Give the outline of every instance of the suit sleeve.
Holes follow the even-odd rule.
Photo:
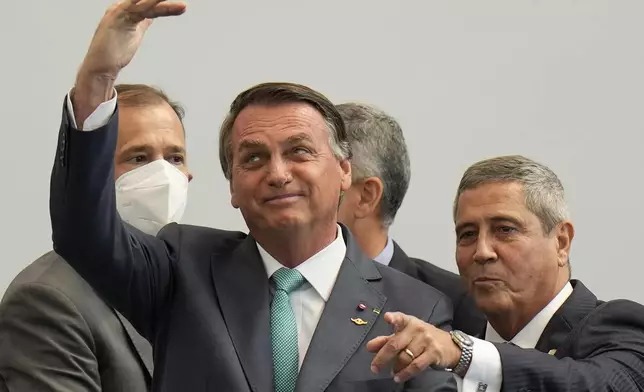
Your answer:
[[[644,391],[644,307],[631,301],[620,300],[604,304],[602,310],[598,308],[570,338],[575,340],[571,345],[570,356],[561,359],[536,350],[526,350],[506,344],[495,344],[501,356],[503,371],[502,392],[513,392],[524,388],[533,392],[545,391],[576,392],[600,392]]]
[[[50,212],[54,250],[68,262],[100,295],[103,299],[129,319],[141,334],[151,340],[153,333],[152,327],[171,289],[173,266],[175,251],[169,244],[177,226],[164,228],[158,238],[147,235],[123,223],[116,210],[113,161],[118,133],[118,107],[105,125],[91,131],[80,131],[74,128],[70,120],[71,115],[66,99],[59,133],[58,146],[52,171],[50,187]]]
[[[100,376],[91,331],[71,300],[55,288],[36,283],[22,285],[4,298],[0,320],[0,371],[6,385],[4,390],[17,392],[26,391],[101,392]]]

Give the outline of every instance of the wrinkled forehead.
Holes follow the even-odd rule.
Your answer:
[[[328,139],[329,131],[327,124],[321,114],[313,107],[305,103],[287,103],[275,105],[251,105],[243,109],[234,121],[232,132],[232,141],[234,145],[246,140],[254,140],[266,142],[278,142],[291,138],[295,135],[306,136],[313,141],[322,141]]]
[[[479,221],[492,220],[504,216],[517,218],[522,215],[531,214],[527,209],[525,205],[525,196],[522,185],[518,183],[508,182],[489,182],[464,191],[458,196],[454,218],[457,225],[466,221]]]

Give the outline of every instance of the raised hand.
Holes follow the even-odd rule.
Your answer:
[[[131,62],[140,44],[147,29],[155,18],[180,15],[186,11],[186,3],[161,0],[124,0],[110,7],[101,20],[95,32],[87,53],[78,73],[72,101],[74,105],[76,120],[80,127],[82,123],[96,108],[99,104],[111,98],[114,83],[120,71]]]
[[[92,40],[81,69],[84,72],[109,76],[115,78],[119,71],[129,64],[136,52],[141,42],[145,32],[155,18],[179,15],[185,12],[187,6],[183,3],[160,0],[126,0],[109,7],[99,24]]]

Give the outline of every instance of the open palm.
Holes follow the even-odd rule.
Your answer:
[[[93,74],[107,75],[115,78],[122,68],[128,65],[134,56],[141,42],[146,30],[155,18],[180,15],[186,11],[186,4],[182,2],[176,2],[161,0],[124,0],[109,8],[102,19],[94,35],[83,64],[84,71]]]

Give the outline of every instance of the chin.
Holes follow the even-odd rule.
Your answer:
[[[266,224],[267,228],[278,230],[283,230],[296,229],[300,227],[306,223],[306,222],[301,216],[293,214],[282,214],[282,216],[267,217]]]
[[[508,307],[508,299],[509,299],[505,293],[499,290],[488,291],[477,290],[473,294],[477,308],[479,308],[483,313],[488,314],[494,314]]]

